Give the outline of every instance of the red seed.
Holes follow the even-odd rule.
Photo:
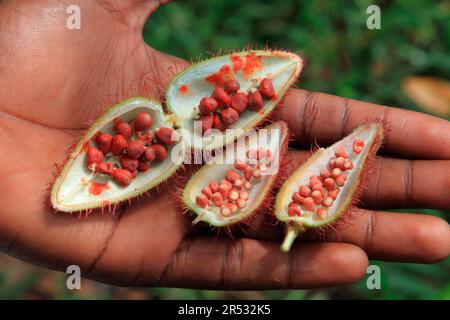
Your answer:
[[[205,115],[198,120],[201,121],[201,125],[202,131],[203,133],[207,131],[208,130],[212,129],[214,123],[213,120],[213,115]]]
[[[150,167],[150,162],[145,160],[142,160],[142,156],[140,160],[139,159],[138,171],[144,172],[148,170]]]
[[[149,147],[147,148],[146,148],[143,155],[147,161],[152,162],[155,160],[156,154],[155,150],[153,148]]]
[[[155,133],[155,135],[158,141],[163,143],[167,145],[173,145],[178,139],[178,135],[176,131],[169,128],[163,127],[158,129]]]
[[[229,209],[230,207],[231,213],[236,213],[238,210],[239,209],[237,205],[233,203],[228,203],[227,206]]]
[[[351,160],[347,159],[346,159],[343,165],[343,170],[352,170],[353,168],[353,162]]]
[[[335,179],[336,183],[337,186],[340,187],[344,186],[346,180],[346,176],[345,175],[341,175],[339,176]]]
[[[238,199],[236,202],[236,203],[238,207],[239,208],[241,209],[246,207],[247,204],[247,200],[242,199]]]
[[[348,155],[347,154],[342,146],[341,146],[337,148],[335,152],[336,157],[339,157],[348,158]]]
[[[101,162],[103,163],[98,163],[95,169],[97,173],[105,174],[109,174],[111,173],[113,168],[113,164],[109,162]]]
[[[151,127],[152,123],[152,119],[151,115],[145,112],[140,112],[136,117],[134,121],[134,127],[135,131],[143,131]]]
[[[301,185],[299,188],[299,194],[303,197],[308,197],[310,195],[311,191],[311,190],[308,186],[304,185]]]
[[[323,202],[322,200],[322,205],[325,207],[329,207],[333,204],[334,200],[333,201],[332,197],[328,196],[329,197],[324,198]]]
[[[228,193],[232,188],[232,186],[230,185],[224,184],[220,184],[219,187],[218,191],[222,196],[225,200],[227,198],[228,194]]]
[[[343,169],[343,166],[345,162],[345,158],[343,157],[339,157],[337,158],[336,159],[336,167],[340,169]]]
[[[155,153],[155,160],[160,161],[162,161],[166,159],[167,155],[167,150],[165,146],[161,144],[154,144],[152,145],[147,148],[152,149],[153,149]]]
[[[339,177],[341,175],[342,171],[342,170],[338,168],[334,168],[332,171],[332,177],[335,178]]]
[[[139,163],[139,161],[135,159],[131,159],[125,156],[123,156],[120,158],[120,162],[122,169],[128,170],[128,171],[132,172],[138,169]]]
[[[223,204],[223,198],[221,194],[222,193],[217,192],[215,193],[213,193],[211,197],[211,200],[215,207],[221,207]]]
[[[307,197],[303,200],[303,204],[302,204],[305,208],[306,210],[310,211],[314,211],[314,205],[315,205],[314,201],[312,197]]]
[[[226,173],[226,178],[229,182],[233,183],[237,180],[242,178],[237,172],[232,169],[229,169]]]
[[[335,181],[331,178],[326,178],[323,183],[323,186],[329,191],[333,189],[334,187],[334,185]]]
[[[241,160],[236,160],[235,164],[235,168],[238,170],[245,170],[248,166],[248,164]]]
[[[138,159],[143,153],[145,149],[145,147],[141,140],[133,140],[129,142],[126,153],[129,158],[134,159]]]
[[[330,177],[331,176],[331,172],[326,168],[324,168],[320,170],[320,176],[325,179]]]
[[[230,94],[232,93],[236,93],[240,88],[240,84],[236,80],[230,79],[225,83],[224,88],[225,91]]]
[[[121,155],[127,147],[128,145],[127,141],[125,137],[119,134],[120,135],[115,135],[112,140],[111,149],[111,153],[115,156]]]
[[[318,208],[316,211],[317,216],[321,219],[326,219],[327,217],[327,210],[323,208]]]
[[[102,133],[97,137],[96,141],[98,145],[100,150],[105,154],[107,154],[110,150],[112,142],[112,136],[108,134]]]
[[[113,121],[113,125],[114,129],[117,129],[117,126],[124,121],[119,117],[116,118],[114,118]]]
[[[94,147],[90,146],[88,149],[86,159],[87,165],[89,166],[93,164],[97,164],[103,161],[104,156],[102,152],[98,149]]]
[[[221,119],[224,124],[224,125],[229,126],[235,123],[239,120],[239,116],[238,112],[234,109],[230,107],[231,108],[226,108],[221,111],[220,115]]]
[[[310,187],[314,187],[315,185],[320,184],[321,186],[321,182],[319,177],[314,175],[310,177],[310,184],[309,182]]]
[[[249,167],[247,167],[244,171],[244,176],[246,180],[251,180],[251,179],[253,175],[253,168]]]
[[[250,181],[246,181],[244,184],[244,189],[249,190],[252,188],[252,185]]]
[[[363,140],[359,139],[356,139],[353,143],[353,152],[356,154],[360,154],[363,149],[365,144]]]
[[[228,93],[224,90],[220,88],[216,88],[213,92],[212,94],[212,98],[214,98],[217,102],[220,107],[227,107],[230,105],[231,101],[231,99]]]
[[[121,122],[116,126],[116,130],[118,134],[122,135],[126,140],[130,139],[132,132],[132,130],[131,125],[125,122]]]
[[[323,198],[322,194],[319,190],[315,190],[311,192],[311,196],[313,199],[315,204],[320,204],[320,202],[321,202]]]
[[[323,189],[323,185],[320,181],[316,183],[311,187],[312,192],[313,191],[318,190],[318,191],[322,191]]]
[[[214,192],[212,192],[211,188],[208,186],[207,186],[201,190],[201,193],[207,197],[208,199],[211,198]]]
[[[234,182],[234,186],[238,189],[242,189],[243,185],[243,181],[241,180],[237,180]]]
[[[231,97],[231,107],[237,111],[239,113],[240,113],[244,112],[247,107],[248,103],[248,99],[246,94],[242,93],[236,93],[235,95]]]
[[[228,197],[227,198],[231,201],[237,201],[235,200],[239,199],[239,192],[236,190],[232,190],[228,193]]]
[[[239,193],[239,198],[244,200],[248,200],[249,196],[249,193],[247,191],[243,190],[242,189]]]
[[[231,191],[231,189],[233,185],[232,183],[225,178],[224,178],[220,181],[219,185],[226,185]]]
[[[294,192],[292,196],[292,200],[296,203],[299,204],[303,204],[303,202],[305,198],[300,195],[299,192]]]
[[[202,98],[199,104],[199,109],[200,113],[204,115],[208,115],[215,111],[217,109],[218,105],[217,101],[213,98],[209,97],[205,97],[203,98]]]
[[[209,200],[205,195],[201,194],[196,197],[196,204],[202,208],[204,208],[208,205],[209,201]]]
[[[213,180],[209,183],[209,187],[213,193],[218,192],[219,186],[220,185],[216,182],[218,181]]]
[[[259,89],[260,93],[266,98],[270,99],[274,97],[275,96],[275,92],[272,81],[270,79],[266,78],[261,81]]]
[[[337,188],[335,189],[334,189],[328,192],[328,196],[332,198],[334,200],[336,200],[338,194],[340,190]]]
[[[212,127],[217,130],[222,131],[225,129],[225,126],[221,120],[219,114],[217,114],[217,113],[213,115],[212,123]]]
[[[249,94],[248,99],[248,104],[250,109],[254,111],[258,111],[262,109],[263,107],[263,100],[261,95],[259,91],[255,91],[255,92]]]
[[[260,169],[256,169],[254,170],[253,171],[253,178],[257,180],[259,180],[261,178],[262,174],[261,170]]]
[[[130,171],[122,169],[115,169],[112,174],[116,183],[120,185],[121,186],[128,186],[131,182],[133,179],[133,175]]]
[[[296,204],[294,203],[290,203],[288,207],[288,215],[291,216],[301,216],[302,214],[300,207]]]
[[[227,217],[231,215],[231,213],[232,213],[230,208],[228,207],[222,207],[220,211],[221,215],[225,217]]]
[[[331,159],[329,163],[329,167],[331,170],[335,168],[336,166],[336,159],[334,158],[332,159]]]

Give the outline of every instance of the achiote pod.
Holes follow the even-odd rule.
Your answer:
[[[367,161],[375,155],[383,140],[383,128],[381,124],[375,123],[369,123],[359,127],[352,133],[340,141],[325,149],[321,148],[294,172],[283,184],[276,197],[275,212],[277,219],[285,223],[286,234],[284,241],[281,246],[281,250],[285,252],[289,251],[296,237],[307,229],[326,227],[344,214],[349,208],[355,199],[362,177],[366,170]]]

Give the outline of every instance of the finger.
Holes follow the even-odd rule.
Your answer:
[[[450,122],[442,119],[411,111],[388,107],[326,94],[295,89],[286,96],[283,106],[278,111],[275,118],[287,121],[296,138],[296,143],[303,146],[308,145],[316,141],[319,145],[327,145],[344,137],[360,124],[377,119],[383,122],[386,128],[386,137],[383,149],[387,153],[404,156],[409,158],[444,159],[450,159]]]
[[[434,263],[447,258],[450,253],[450,229],[447,222],[437,217],[418,214],[406,214],[390,212],[378,212],[360,209],[353,209],[350,213],[327,230],[325,237],[326,241],[344,242],[356,245],[363,249],[371,259],[424,263]],[[254,223],[246,231],[245,236],[254,239],[270,241],[281,241],[283,236],[278,225],[276,225],[266,217],[261,215],[256,218]],[[316,230],[310,230],[305,239],[317,241],[325,239],[317,236]]]
[[[422,208],[445,209],[450,208],[450,197],[448,197],[448,190],[450,190],[450,160],[407,160],[382,157],[375,157],[369,164],[364,173],[362,187],[362,192],[359,199],[359,206],[372,209],[401,208]],[[289,167],[286,168],[288,174],[299,167],[299,165],[307,159],[309,153],[305,151],[289,151],[289,157],[292,161]]]
[[[175,255],[163,274],[160,284],[164,286],[182,286],[192,288],[229,289],[243,289],[247,290],[309,288],[346,284],[358,280],[365,274],[368,262],[365,253],[357,247],[349,244],[326,243],[322,244],[305,244],[297,245],[287,254],[280,251],[278,243],[242,238],[235,241],[206,237],[186,241],[183,246]]]
[[[377,212],[365,210],[357,210],[351,216],[347,222],[337,227],[337,231],[333,237],[337,241],[355,244],[365,250],[371,259],[380,259],[390,261],[397,261],[427,263],[435,263],[447,258],[450,254],[450,228],[447,222],[437,217],[418,214],[408,214],[389,212]]]

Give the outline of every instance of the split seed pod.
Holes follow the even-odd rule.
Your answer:
[[[326,149],[321,148],[294,172],[283,184],[276,197],[275,212],[277,219],[285,223],[286,231],[285,239],[280,249],[285,252],[289,251],[296,237],[307,229],[326,227],[344,214],[354,202],[361,179],[366,169],[366,162],[375,155],[383,140],[383,129],[381,124],[371,123],[360,126],[349,135]]]

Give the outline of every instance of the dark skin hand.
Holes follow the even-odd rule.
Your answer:
[[[292,89],[275,117],[287,121],[296,138],[292,146],[299,150],[290,152],[290,156],[299,161],[315,140],[319,145],[327,145],[341,138],[367,119],[380,119],[388,129],[382,157],[376,157],[373,174],[369,174],[359,208],[354,209],[349,221],[328,234],[328,242],[296,242],[290,253],[284,254],[279,249],[282,233],[281,227],[272,225],[262,212],[246,231],[235,234],[235,240],[214,233],[203,227],[191,227],[192,218],[177,211],[170,192],[171,185],[143,200],[117,210],[114,215],[95,213],[86,218],[53,212],[48,206],[46,184],[51,181],[55,163],[62,163],[67,148],[78,139],[88,122],[96,118],[109,106],[127,97],[138,95],[160,97],[164,87],[173,75],[187,65],[185,61],[159,52],[145,44],[141,35],[144,22],[161,4],[157,1],[140,0],[104,1],[51,1],[6,0],[0,2],[0,151],[0,247],[6,253],[49,268],[63,270],[70,264],[79,264],[85,277],[118,285],[172,286],[223,289],[261,289],[306,288],[345,284],[360,279],[365,274],[369,258],[396,261],[432,263],[448,258],[450,251],[450,227],[443,219],[420,214],[373,211],[391,208],[450,208],[450,122],[418,113],[355,101],[325,94]],[[69,30],[66,26],[66,7],[75,3],[81,6],[81,30]]]

